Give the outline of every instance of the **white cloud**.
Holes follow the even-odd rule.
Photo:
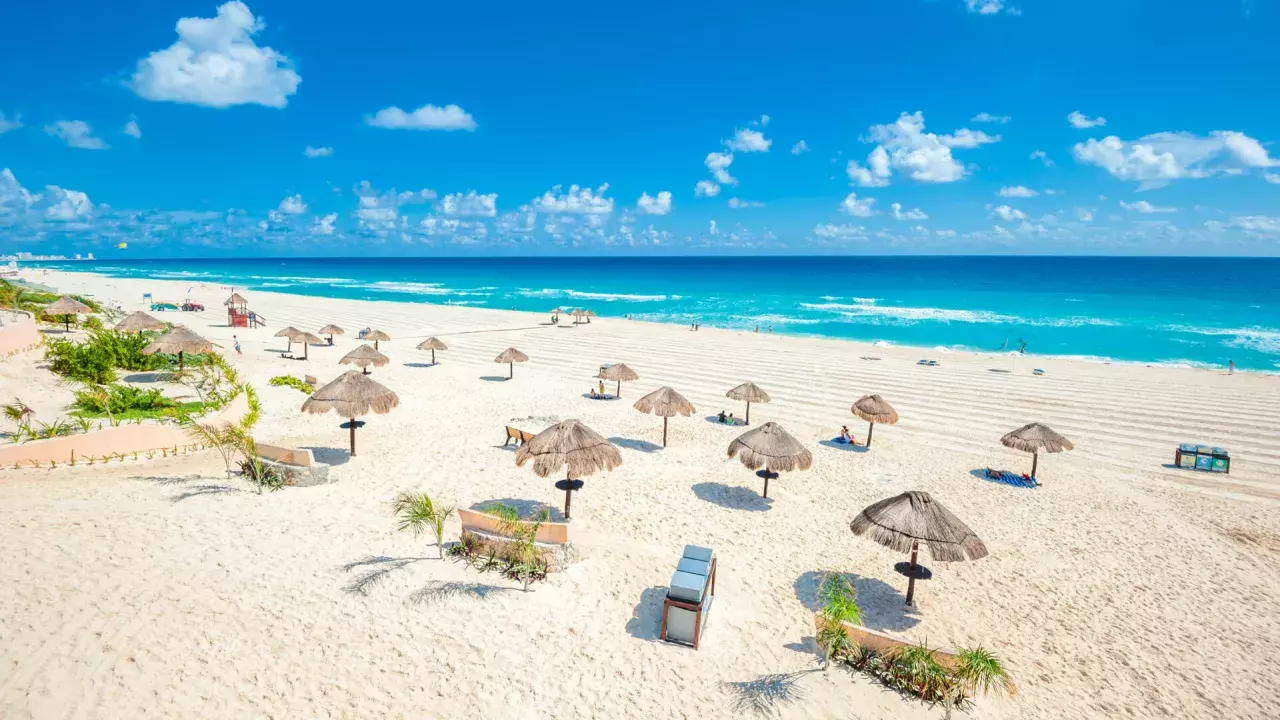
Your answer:
[[[944,183],[963,179],[967,174],[964,166],[953,157],[951,148],[972,148],[999,141],[1001,137],[962,128],[951,135],[939,135],[925,131],[925,122],[922,112],[902,113],[895,123],[875,125],[870,128],[867,141],[879,144],[868,156],[866,168],[855,162],[850,161],[847,171],[852,182],[863,187],[877,187],[887,185],[894,169],[920,182]]]
[[[1067,116],[1068,121],[1074,128],[1081,129],[1086,129],[1105,126],[1107,122],[1105,118],[1100,116],[1095,118],[1090,118],[1079,111],[1074,111]]]
[[[811,151],[805,140],[802,139],[793,145],[791,149],[791,154],[796,155],[802,154]]]
[[[1241,230],[1251,236],[1259,236],[1272,237],[1280,235],[1280,217],[1257,215],[1249,215],[1245,216],[1232,216],[1228,222],[1224,223],[1216,221],[1205,222],[1205,226],[1211,230],[1217,231],[1227,228],[1233,228]]]
[[[1054,162],[1050,159],[1044,151],[1038,149],[1029,154],[1029,159],[1038,160],[1046,167],[1050,167],[1054,166]]]
[[[399,208],[404,205],[420,204],[433,200],[437,197],[435,191],[428,189],[398,192],[394,188],[383,193],[376,189],[367,180],[361,182],[353,189],[358,198],[358,204],[355,213],[361,228],[381,233],[388,232],[407,221],[399,216]]]
[[[136,119],[131,118],[122,129],[122,132],[127,135],[136,139],[141,139],[142,133]]]
[[[943,229],[935,231],[936,236],[940,238],[955,238],[958,234],[956,230],[952,229]]]
[[[5,168],[0,174],[0,215],[15,213],[24,213],[32,207],[42,196],[31,193],[19,183],[9,168]]]
[[[1028,216],[1023,212],[1008,205],[1004,205],[993,207],[989,205],[987,206],[991,211],[993,217],[997,217],[1003,221],[1010,222],[1020,220],[1026,220]]]
[[[1280,173],[1264,173],[1264,179],[1269,183],[1276,184],[1280,184]]]
[[[460,130],[474,131],[477,125],[471,115],[455,104],[439,107],[427,104],[411,112],[407,112],[395,106],[384,108],[373,115],[365,117],[365,123],[371,126],[390,129],[435,130]]]
[[[496,193],[486,194],[478,194],[473,190],[466,193],[456,193],[444,196],[439,204],[438,211],[446,215],[455,216],[495,217],[496,213],[496,200],[498,196]]]
[[[320,158],[333,156],[333,148],[328,146],[314,147],[309,145],[304,148],[304,155],[308,158]]]
[[[1009,116],[994,115],[986,112],[982,112],[972,118],[971,117],[971,122],[1003,124],[1007,124],[1013,119]]]
[[[22,128],[21,118],[21,114],[15,114],[12,120],[7,120],[4,113],[0,111],[0,136],[10,131]]]
[[[1085,208],[1076,208],[1075,210],[1077,218],[1083,222],[1092,222],[1094,216],[1092,210]]]
[[[1119,201],[1120,206],[1125,209],[1143,214],[1172,213],[1178,210],[1174,207],[1164,207],[1156,206],[1144,200],[1140,200],[1133,203],[1128,203],[1124,201]]]
[[[843,224],[839,225],[829,223],[816,225],[813,230],[813,234],[819,237],[838,239],[865,238],[866,232],[864,226],[857,226],[849,224]]]
[[[1024,186],[1006,186],[1001,188],[997,193],[1000,197],[1013,198],[1029,198],[1037,196],[1038,192]]]
[[[531,210],[553,214],[561,213],[568,214],[607,214],[613,211],[614,199],[603,197],[609,186],[606,182],[593,192],[592,188],[572,185],[566,191],[562,191],[562,185],[555,185],[542,196],[534,199],[531,203]]]
[[[695,188],[695,196],[700,197],[714,197],[718,195],[721,189],[720,185],[714,182],[706,180],[701,180],[696,183]]]
[[[771,120],[770,116],[766,114],[762,114],[758,121],[755,121],[761,126],[767,126]]]
[[[49,185],[46,189],[46,196],[48,203],[45,213],[45,218],[52,221],[65,222],[87,219],[93,215],[93,205],[86,194],[79,191],[63,189],[57,186]]]
[[[315,219],[312,226],[312,232],[321,235],[333,235],[335,231],[335,224],[338,218],[338,213],[334,212]]]
[[[78,120],[60,121],[44,127],[45,132],[61,139],[71,148],[98,150],[108,149],[108,145],[101,139],[93,135],[92,129],[88,123]]]
[[[840,210],[847,214],[859,217],[869,217],[877,213],[872,207],[877,201],[873,198],[868,198],[858,199],[856,193],[849,193],[840,205]]]
[[[721,184],[736,185],[738,181],[729,174],[728,169],[734,159],[733,153],[713,152],[706,156],[704,163],[717,182]]]
[[[763,207],[765,203],[757,201],[748,201],[734,197],[729,199],[728,206],[732,209],[742,209]]]
[[[753,152],[767,152],[772,144],[771,140],[766,139],[760,131],[748,129],[738,129],[733,138],[725,141],[725,145],[732,150],[746,153]]]
[[[153,52],[139,62],[129,85],[139,95],[149,100],[187,103],[219,108],[245,104],[257,104],[278,108],[285,108],[289,96],[296,92],[301,79],[293,69],[289,59],[271,48],[257,46],[251,37],[265,28],[263,20],[254,16],[245,3],[235,0],[219,6],[216,18],[189,17],[180,19],[175,27],[179,38],[171,47]]]
[[[891,204],[891,213],[893,218],[897,220],[909,220],[916,221],[928,219],[929,216],[923,211],[917,208],[910,209],[904,212],[901,204],[896,202]]]
[[[646,193],[642,193],[636,204],[637,209],[641,214],[656,215],[665,215],[670,212],[672,205],[672,193],[668,191],[660,191],[654,196],[650,196]]]
[[[715,220],[710,220],[707,232],[708,235],[715,236],[720,235],[721,233]]]
[[[1021,15],[1021,10],[1007,5],[1006,0],[964,0],[966,8],[970,13],[984,15],[994,15],[1002,12],[1006,14],[1016,16]]]
[[[1280,165],[1280,161],[1270,158],[1266,148],[1258,141],[1237,131],[1215,131],[1206,136],[1198,136],[1185,132],[1165,132],[1148,135],[1131,142],[1112,136],[1076,144],[1072,151],[1078,162],[1100,166],[1118,179],[1140,182],[1143,189],[1161,187],[1176,179],[1199,179],[1221,174],[1241,174],[1252,168],[1266,168]]]
[[[290,215],[297,215],[305,213],[308,207],[300,194],[296,194],[283,199],[277,209],[279,212]]]

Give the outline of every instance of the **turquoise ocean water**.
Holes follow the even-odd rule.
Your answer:
[[[449,304],[546,312],[555,307],[587,307],[606,317],[630,314],[638,319],[710,326],[823,336],[928,348],[935,355],[947,349],[1015,350],[1025,342],[1028,354],[1082,357],[1095,360],[1223,367],[1232,359],[1241,370],[1280,371],[1280,259],[977,257],[789,257],[713,258],[664,257],[660,258],[500,258],[454,259],[402,258],[148,260],[48,263],[39,265],[126,277],[177,280],[304,295]]]

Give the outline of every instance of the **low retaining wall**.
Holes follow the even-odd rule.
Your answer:
[[[26,313],[15,314],[10,311],[1,311],[4,316],[3,320],[4,324],[0,329],[0,358],[6,358],[42,345],[45,337],[40,333],[33,317]]]
[[[915,645],[915,643],[898,639],[883,633],[864,627],[845,622],[844,626],[845,634],[853,644],[865,646],[880,654],[885,654],[896,649]],[[956,659],[955,653],[947,649],[931,648],[940,663],[948,665]],[[815,627],[819,626],[821,622],[820,616],[815,616]]]
[[[457,512],[464,531],[470,530],[482,532],[491,535],[501,535],[501,520],[495,516],[472,510],[459,509]],[[546,544],[561,545],[568,543],[569,523],[557,523],[548,521],[542,523],[535,538],[535,542]],[[532,525],[530,521],[521,524]]]
[[[330,482],[329,465],[316,461],[311,450],[286,448],[262,443],[256,443],[259,461],[264,465],[270,467],[283,475],[288,485],[303,487],[313,486]]]
[[[131,456],[136,453],[171,451],[176,447],[185,452],[197,447],[184,429],[174,425],[142,424],[112,427],[81,434],[36,441],[0,448],[0,469],[12,469],[16,466],[25,468],[34,466],[47,467],[50,463],[69,464],[74,454],[76,464],[88,463],[89,459],[120,455]],[[206,423],[210,425],[236,423],[249,411],[247,396],[242,393],[234,399],[216,416]]]

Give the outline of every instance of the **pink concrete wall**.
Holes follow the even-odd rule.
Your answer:
[[[17,320],[13,320],[13,315],[6,311],[2,311],[5,313],[4,326],[0,328],[0,359],[30,349],[43,343],[44,339],[39,331],[33,318],[25,314],[18,315]]]
[[[844,626],[846,636],[856,645],[863,645],[879,653],[884,654],[899,648],[914,645],[915,643],[898,639],[883,633],[861,626],[854,625],[846,622]],[[935,652],[935,656],[942,664],[947,665],[955,661],[954,652],[948,649],[932,648]],[[821,630],[821,619],[819,615],[815,619],[815,625]]]
[[[163,448],[188,448],[195,445],[189,435],[181,428],[174,425],[142,424],[106,428],[88,433],[29,442],[18,445],[0,447],[0,470],[14,469],[15,464],[29,468],[33,462],[46,468],[51,461],[60,464],[69,463],[73,452],[78,464],[87,462],[88,457],[100,458],[117,453],[131,456],[135,452],[159,451]],[[247,397],[241,393],[207,424],[238,422],[248,411]]]
[[[458,515],[464,530],[474,530],[489,533],[495,535],[501,535],[501,525],[498,517],[479,512],[470,510],[458,509]],[[542,543],[562,545],[568,542],[568,535],[569,523],[544,522],[540,525],[535,540]]]

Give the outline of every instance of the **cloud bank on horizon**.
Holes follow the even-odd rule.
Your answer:
[[[714,13],[684,12],[678,25],[702,45],[649,51],[658,20],[612,23],[613,8],[590,20],[512,7],[496,18],[466,6],[432,13],[409,2],[341,19],[303,8],[280,7],[269,21],[241,0],[231,0],[189,17],[155,17],[153,8],[110,11],[89,3],[0,9],[1,37],[34,68],[0,92],[0,234],[6,248],[38,253],[101,251],[124,241],[138,255],[277,254],[469,254],[583,252],[737,253],[760,252],[1280,254],[1280,158],[1274,149],[1274,98],[1251,91],[1280,70],[1280,60],[1240,39],[1267,36],[1280,11],[1136,0],[1130,13],[1099,29],[1088,8],[989,0],[905,1],[886,7],[815,8],[802,33],[763,19],[744,18],[734,37],[722,33]],[[940,44],[910,48],[910,61],[887,66],[875,59],[900,50],[892,38],[865,37],[854,57],[841,48],[839,26],[910,26]],[[1197,14],[1195,58],[1155,53],[1162,40],[1135,30],[1158,13]],[[45,30],[69,8],[102,33],[65,36]],[[706,72],[693,61],[710,56],[732,64]],[[1112,36],[1129,38],[1125,53],[1103,51]],[[415,29],[428,20],[449,31],[423,36]],[[746,44],[768,41],[772,58],[753,54]],[[956,53],[967,54],[964,74],[952,66]],[[605,46],[589,30],[616,33]]]

